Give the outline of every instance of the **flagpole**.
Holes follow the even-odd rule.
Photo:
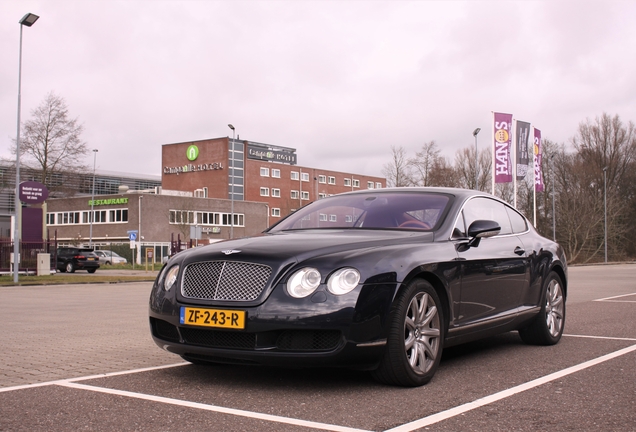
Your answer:
[[[535,138],[535,129],[532,125],[531,133],[533,162],[532,167],[533,203],[533,222],[535,229],[537,225],[536,222],[536,172],[537,154],[535,150],[536,149]]]
[[[491,167],[492,187],[491,191],[492,195],[495,195],[495,144],[494,146],[495,138],[495,115],[494,111],[491,111],[491,118],[492,116],[491,124],[491,140],[490,144],[492,156]]]
[[[517,131],[516,125],[518,121],[514,118],[512,124],[511,137],[512,135],[511,144],[511,158],[512,166],[513,188],[513,207],[517,208]]]

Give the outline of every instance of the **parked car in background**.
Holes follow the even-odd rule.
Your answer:
[[[85,270],[93,274],[100,266],[98,257],[94,252],[92,248],[63,247],[57,249],[57,269],[61,272],[73,273],[77,270]]]
[[[122,257],[116,253],[112,251],[108,250],[95,250],[94,252],[97,256],[99,260],[100,264],[104,264],[108,265],[115,264],[127,264],[127,259]]]
[[[331,196],[306,205],[257,236],[226,241],[187,250],[172,256],[159,274],[151,292],[149,308],[151,335],[158,346],[195,364],[219,363],[264,364],[283,366],[340,366],[368,369],[379,382],[415,387],[427,383],[437,371],[444,348],[505,332],[517,331],[524,343],[552,346],[560,340],[565,324],[565,305],[567,290],[567,266],[563,249],[556,243],[539,235],[523,215],[499,198],[482,192],[447,188],[396,188],[360,191]],[[555,352],[546,350],[546,358]]]

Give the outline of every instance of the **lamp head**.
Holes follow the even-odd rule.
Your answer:
[[[36,15],[31,13],[27,13],[19,22],[20,24],[25,26],[30,27],[40,18]]]
[[[473,132],[473,136],[477,136],[477,135],[481,130],[480,128],[476,128]]]

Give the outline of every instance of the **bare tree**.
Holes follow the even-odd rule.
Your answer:
[[[382,172],[387,180],[387,185],[391,187],[397,187],[410,186],[413,184],[409,170],[408,160],[406,154],[406,150],[401,146],[399,147],[391,146],[392,160],[384,165]]]
[[[423,143],[421,150],[417,152],[414,158],[409,159],[408,163],[413,171],[413,178],[414,184],[421,186],[431,186],[432,184],[430,180],[431,172],[435,167],[440,157],[440,151],[434,140],[424,144]]]
[[[635,215],[628,205],[636,194],[636,187],[633,182],[633,173],[636,167],[636,129],[633,123],[623,124],[618,115],[612,116],[604,113],[593,121],[587,120],[579,125],[578,134],[571,140],[581,161],[578,177],[584,179],[589,186],[589,193],[597,198],[602,206],[606,195],[608,216],[607,220],[608,250],[614,252],[625,249],[625,245],[634,245],[633,237],[636,233],[632,222]],[[589,252],[591,260],[604,246],[604,213],[597,230],[595,243]]]
[[[455,170],[457,171],[458,181],[457,187],[479,190],[489,190],[491,186],[491,179],[490,175],[491,171],[492,160],[490,151],[486,149],[482,150],[479,154],[478,164],[474,163],[476,153],[474,147],[467,147],[457,151],[455,158]],[[478,179],[475,170],[479,166],[479,174]],[[474,182],[477,177],[478,183]]]
[[[453,165],[444,157],[440,157],[435,160],[435,162],[429,174],[429,186],[446,187],[459,187],[459,180],[457,171]]]
[[[31,112],[32,118],[23,124],[23,134],[20,141],[21,164],[39,174],[39,181],[44,184],[50,189],[57,190],[62,182],[56,181],[53,176],[62,177],[71,173],[87,172],[87,166],[82,163],[88,151],[86,144],[80,137],[84,127],[79,123],[77,118],[73,119],[69,118],[68,108],[64,99],[51,92],[45,98],[39,106]],[[16,152],[15,146],[12,153]]]

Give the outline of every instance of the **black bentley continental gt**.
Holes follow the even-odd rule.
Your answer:
[[[517,329],[523,342],[548,346],[559,342],[564,329],[568,266],[561,246],[539,235],[519,212],[494,196],[475,191],[446,188],[390,188],[347,193],[318,200],[294,212],[258,236],[226,241],[185,251],[171,257],[160,273],[151,292],[149,312],[152,336],[157,345],[195,364],[230,363],[250,365],[309,366],[338,366],[367,369],[381,382],[405,386],[425,385],[436,374],[443,348]]]

